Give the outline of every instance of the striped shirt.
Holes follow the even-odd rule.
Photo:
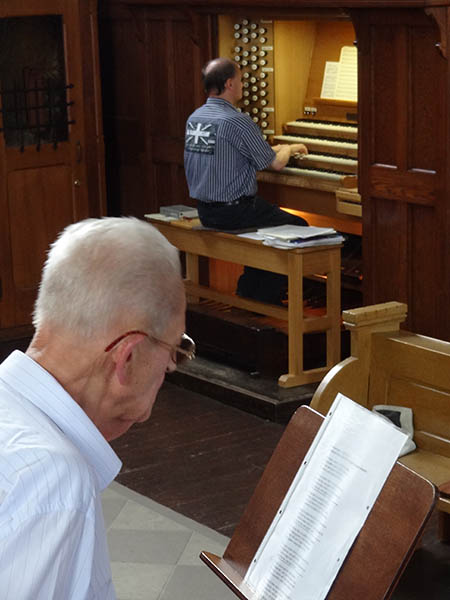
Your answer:
[[[229,102],[221,98],[209,98],[205,104],[196,110],[189,118],[186,125],[184,161],[186,177],[191,198],[207,202],[230,202],[242,196],[251,196],[257,193],[256,172],[268,167],[275,158],[275,153],[263,137],[259,128],[248,115],[240,112]]]
[[[120,460],[92,422],[79,406],[50,374],[22,352],[14,351],[0,366],[0,597],[4,600],[111,600],[116,598],[113,586],[100,498],[100,493],[116,476],[121,466]]]

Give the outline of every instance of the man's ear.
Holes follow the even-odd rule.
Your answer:
[[[143,334],[138,333],[127,336],[113,351],[112,358],[115,366],[114,370],[120,384],[125,385],[129,383],[131,374],[131,361],[133,353],[138,345],[147,337]]]
[[[233,86],[233,78],[230,78],[226,80],[225,85],[224,84],[225,89],[231,89]]]

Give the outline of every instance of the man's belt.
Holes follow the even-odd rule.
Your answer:
[[[203,205],[204,206],[211,206],[215,207],[226,206],[230,206],[237,205],[252,201],[255,197],[255,195],[250,195],[252,196],[242,196],[238,198],[228,202],[213,202],[197,200],[197,202]]]

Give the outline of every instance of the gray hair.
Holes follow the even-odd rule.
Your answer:
[[[109,328],[118,322],[133,322],[133,327],[150,327],[154,335],[161,335],[167,327],[171,318],[182,307],[183,291],[180,263],[178,252],[157,229],[148,223],[132,217],[105,217],[98,219],[87,219],[66,227],[49,249],[43,272],[32,322],[37,329],[45,324],[72,330],[78,336],[86,338],[94,334],[107,335]]]

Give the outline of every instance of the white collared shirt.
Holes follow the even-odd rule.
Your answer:
[[[2,600],[107,600],[115,598],[102,511],[100,493],[114,478],[120,470],[121,462],[100,432],[79,406],[50,374],[22,352],[14,351],[0,366],[0,596]]]

